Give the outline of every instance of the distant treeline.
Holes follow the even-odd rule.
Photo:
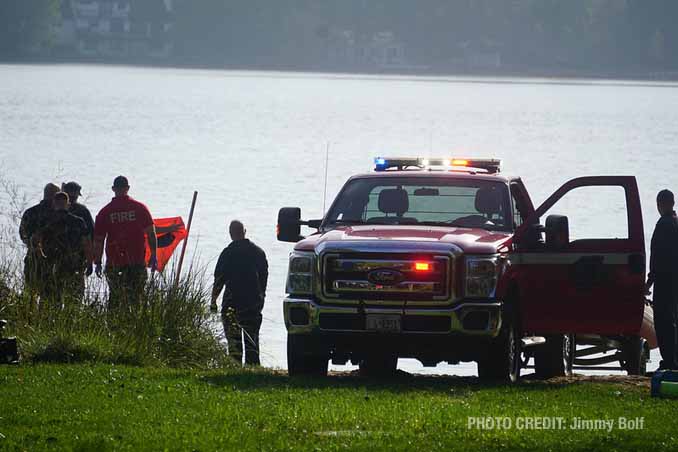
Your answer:
[[[678,0],[331,0],[173,0],[171,36],[175,59],[203,64],[320,69],[327,65],[344,63],[336,54],[336,46],[349,45],[340,39],[349,35],[358,42],[381,32],[389,32],[403,50],[407,64],[444,70],[475,54],[499,56],[501,68],[519,71],[541,70],[622,73],[675,71],[678,66]],[[2,0],[0,7],[0,52],[7,52],[14,43],[7,30],[16,30],[16,15],[23,17],[21,40],[45,39],[46,18],[58,11],[59,0]],[[146,2],[150,0],[131,0],[131,4]]]

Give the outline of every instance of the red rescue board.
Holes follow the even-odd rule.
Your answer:
[[[175,230],[157,233],[157,270],[162,272],[170,259],[174,251],[181,241],[186,238],[187,232],[183,221],[181,217],[174,217],[170,218],[162,218],[153,220],[156,229],[175,228]],[[146,252],[145,261],[147,266],[149,266],[150,254],[150,249],[148,245],[148,240],[146,240]]]

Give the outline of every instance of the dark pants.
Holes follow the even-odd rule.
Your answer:
[[[67,306],[76,306],[80,304],[84,297],[85,281],[84,270],[70,270],[54,266],[53,270],[45,284],[45,288],[41,300],[41,306],[46,303],[53,308],[57,309],[61,309]]]
[[[244,339],[245,347],[245,363],[249,365],[260,365],[259,342],[259,333],[262,321],[262,315],[260,309],[248,310],[235,309],[231,307],[224,307],[222,310],[222,321],[226,338],[228,342],[228,352],[237,362],[242,363],[243,348],[242,343]]]
[[[26,255],[24,262],[24,277],[25,289],[30,293],[32,297],[40,296],[44,298],[48,293],[48,286],[52,278],[51,265],[43,258],[39,257],[32,253]]]
[[[678,331],[677,327],[678,319],[678,284],[671,279],[666,280],[656,280],[654,287],[653,307],[654,319],[654,325],[658,343],[662,359],[661,367],[668,368],[676,368],[678,363]]]
[[[85,281],[84,270],[76,271],[61,270],[57,269],[54,276],[53,285],[54,283],[53,293],[54,299],[58,300],[65,304],[75,305],[81,303],[84,297]]]
[[[106,272],[106,277],[109,288],[109,310],[114,310],[120,308],[127,308],[139,305],[144,290],[147,277],[147,272],[145,266],[141,265],[121,267],[107,267]]]

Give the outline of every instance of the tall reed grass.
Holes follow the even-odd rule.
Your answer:
[[[91,277],[83,299],[37,300],[15,280],[7,279],[7,273],[0,273],[0,287],[4,283],[6,289],[0,300],[0,317],[9,320],[9,333],[17,337],[23,359],[28,361],[77,362],[87,361],[137,365],[155,365],[179,367],[220,367],[230,363],[222,346],[212,331],[210,316],[206,308],[209,293],[201,271],[191,269],[175,287],[172,272],[167,275],[157,274],[147,283],[139,302],[112,310],[108,309],[105,281]]]

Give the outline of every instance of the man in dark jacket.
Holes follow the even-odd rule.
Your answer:
[[[33,245],[33,235],[39,230],[48,224],[53,214],[52,202],[55,195],[59,191],[59,187],[53,183],[49,183],[44,188],[42,201],[38,204],[26,210],[22,216],[19,231],[21,240],[27,247],[27,252],[24,261],[24,276],[26,289],[33,295],[44,295],[45,284],[49,276],[49,269],[42,258],[41,259]]]
[[[93,242],[94,228],[94,220],[88,208],[84,205],[78,202],[78,199],[81,195],[81,187],[77,182],[71,181],[62,185],[62,191],[68,195],[69,199],[69,212],[74,215],[82,219],[85,223],[88,237]],[[88,276],[92,274],[93,270],[92,264],[85,269],[85,275]]]
[[[259,335],[268,277],[268,264],[264,251],[245,238],[246,231],[241,221],[233,221],[228,228],[232,241],[230,245],[222,251],[215,269],[211,306],[213,312],[217,311],[217,300],[221,292],[225,288],[222,306],[222,320],[229,347],[229,354],[238,361],[242,362],[242,338],[244,334],[245,350],[245,364],[260,365],[259,344]]]
[[[67,193],[59,192],[54,197],[53,204],[54,212],[49,223],[34,234],[33,239],[35,247],[46,264],[51,270],[48,282],[48,297],[55,306],[60,307],[65,303],[81,300],[84,292],[84,271],[92,265],[92,242],[85,221],[69,212],[69,199]]]
[[[73,181],[62,184],[62,191],[68,195],[69,199],[69,212],[76,216],[82,218],[86,225],[88,234],[93,238],[94,228],[94,220],[88,208],[84,205],[78,202],[78,199],[81,195],[81,186],[76,182]]]
[[[662,190],[657,197],[657,206],[661,217],[657,223],[651,242],[650,270],[646,287],[648,291],[654,285],[653,305],[655,330],[662,359],[659,366],[660,369],[675,369],[678,362],[678,333],[677,329],[678,305],[678,219],[674,210],[674,194],[668,190]]]

